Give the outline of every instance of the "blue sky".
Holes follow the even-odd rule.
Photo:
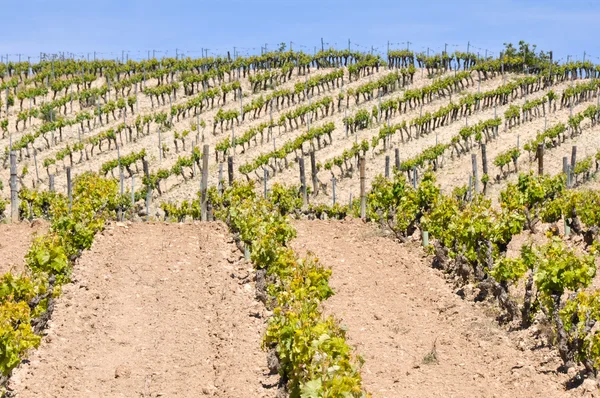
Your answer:
[[[281,42],[294,42],[293,48],[312,52],[315,46],[320,47],[321,36],[330,45],[340,48],[347,47],[349,38],[353,49],[368,50],[373,46],[384,53],[389,40],[395,48],[405,47],[410,40],[412,49],[441,51],[447,42],[450,50],[465,50],[469,41],[474,50],[500,52],[504,42],[517,42],[522,39],[538,45],[538,49],[553,50],[556,60],[570,55],[581,59],[585,50],[591,60],[600,63],[600,51],[594,30],[600,15],[600,2],[576,0],[500,0],[405,1],[305,0],[292,2],[287,0],[215,0],[211,1],[173,0],[167,1],[145,0],[103,0],[96,2],[85,0],[30,0],[26,2],[0,0],[0,9],[6,17],[1,19],[0,53],[16,60],[18,54],[35,57],[41,52],[71,52],[85,56],[96,51],[99,57],[110,58],[120,57],[122,49],[128,51],[131,58],[145,58],[148,50],[157,50],[157,56],[165,55],[174,56],[176,48],[190,56],[200,56],[201,48],[209,48],[209,54],[225,54],[235,46],[241,53],[259,53],[261,45],[273,49]]]

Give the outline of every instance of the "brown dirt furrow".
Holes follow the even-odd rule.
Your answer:
[[[225,226],[219,223],[205,224],[156,224],[110,225],[96,240],[91,250],[83,255],[74,270],[74,283],[64,286],[64,293],[58,301],[48,333],[40,348],[31,355],[30,361],[16,370],[11,385],[18,397],[194,397],[203,396],[226,397],[275,397],[277,376],[267,376],[266,357],[260,346],[264,325],[264,309],[254,298],[251,265],[242,262]]]
[[[348,330],[349,343],[366,359],[362,372],[365,386],[376,397],[560,397],[582,396],[581,388],[566,392],[563,386],[567,376],[557,374],[556,354],[548,350],[536,352],[518,348],[515,340],[484,311],[485,307],[460,299],[438,271],[431,268],[423,251],[411,244],[402,245],[383,236],[375,227],[363,224],[360,220],[341,221],[295,221],[298,234],[292,245],[300,253],[311,251],[333,271],[330,283],[337,293],[325,303],[326,312],[334,314]],[[594,396],[588,389],[584,396]]]
[[[35,236],[39,234],[43,234],[47,228],[47,223],[40,221],[36,221],[32,223],[24,222],[16,224],[0,224],[0,275],[8,272],[19,273],[23,271],[25,267],[25,257]]]

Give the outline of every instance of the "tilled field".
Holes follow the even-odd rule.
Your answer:
[[[268,376],[265,353],[260,349],[264,325],[264,306],[255,300],[251,266],[239,260],[239,254],[222,223],[177,225],[152,224],[112,225],[98,237],[92,249],[84,254],[74,270],[74,283],[65,286],[63,296],[58,300],[50,327],[40,348],[31,354],[30,360],[16,371],[10,386],[18,397],[196,397],[205,395],[219,397],[274,397],[276,392],[277,376]]]
[[[556,353],[546,350],[537,351],[521,350],[515,344],[515,336],[510,336],[493,321],[483,308],[454,294],[439,272],[431,268],[423,251],[412,245],[401,245],[384,236],[376,229],[357,220],[341,221],[299,221],[294,224],[299,233],[292,246],[299,252],[311,252],[332,269],[331,285],[337,293],[325,303],[327,312],[337,317],[348,330],[349,341],[365,359],[363,374],[366,388],[376,397],[555,397],[594,396],[589,390],[581,389],[566,392],[563,385],[568,375],[555,373],[559,363]]]

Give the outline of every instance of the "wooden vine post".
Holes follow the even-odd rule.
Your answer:
[[[483,194],[485,195],[487,192],[487,186],[488,182],[487,181],[489,177],[488,174],[487,152],[486,144],[482,144],[481,147],[482,162],[483,174],[482,179],[483,177]]]
[[[332,176],[332,205],[335,205],[336,203],[336,180],[335,176]]]
[[[366,188],[365,165],[365,159],[363,155],[359,159],[360,181],[360,216],[362,220],[366,220]]]
[[[218,185],[217,187],[219,195],[222,195],[223,193],[223,163],[219,163],[218,181]]]
[[[19,221],[19,211],[17,177],[17,171],[16,152],[11,150],[10,155],[10,186],[11,208],[11,220],[15,223]]]
[[[34,162],[36,177],[36,186],[40,179],[39,178],[38,166],[37,159],[37,151],[35,147],[33,149]]]
[[[234,178],[233,161],[233,157],[229,155],[227,163],[228,171],[228,178],[229,186],[232,186],[233,184]]]
[[[264,198],[268,197],[267,196],[268,190],[268,178],[269,174],[267,169],[265,168],[263,168],[264,178],[263,177],[264,187]]]
[[[538,168],[538,175],[543,175],[544,168],[543,165],[543,144],[539,143],[537,147]]]
[[[132,175],[131,178],[131,210],[132,220],[133,218],[135,206],[135,175]]]
[[[395,164],[396,170],[400,170],[400,152],[399,148],[395,148]]]
[[[152,196],[152,189],[150,179],[149,166],[147,160],[143,159],[143,169],[146,180],[146,188],[147,188],[145,204],[146,206],[146,221],[150,220],[149,219],[149,209]]]
[[[416,166],[413,166],[413,176],[412,181],[413,187],[415,190],[417,186],[418,174]]]
[[[574,171],[575,169],[576,162],[577,148],[576,146],[572,146],[571,161],[571,166],[570,164],[571,171]]]
[[[71,169],[68,165],[66,168],[67,186],[67,192],[69,203],[69,212],[73,211],[72,210],[72,204],[73,200],[72,195],[72,186]]]
[[[209,145],[205,144],[203,147],[202,166],[201,189],[201,221],[208,221],[207,206],[207,195],[208,173],[208,163],[209,149]]]
[[[476,195],[479,191],[479,189],[478,182],[479,182],[478,177],[476,154],[472,154],[471,156],[472,164],[473,175],[474,185],[474,192]]]
[[[305,206],[308,204],[308,200],[306,182],[305,171],[304,158],[300,157],[298,161],[299,162],[301,191],[303,202],[303,206]]]
[[[390,156],[388,155],[386,155],[385,160],[385,178],[389,178],[390,176]]]
[[[315,155],[315,154],[314,150],[310,152],[311,172],[312,181],[313,187],[313,196],[317,196],[319,191],[318,181],[317,170]]]
[[[196,163],[194,162],[192,162],[192,175],[194,179],[196,176]],[[191,151],[192,157],[193,157],[195,145],[195,141],[193,140],[192,139],[191,147]]]

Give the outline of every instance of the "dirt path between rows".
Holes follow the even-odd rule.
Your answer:
[[[48,229],[48,225],[45,221],[36,220],[34,223],[24,222],[13,224],[0,224],[0,274],[4,274],[8,272],[19,273],[23,271],[25,267],[25,256],[29,250],[33,240],[36,235],[42,235]]]
[[[242,261],[225,226],[219,223],[204,224],[155,224],[111,225],[96,240],[91,250],[83,255],[74,270],[74,283],[64,286],[64,293],[58,301],[48,333],[40,348],[31,355],[30,362],[16,370],[11,383],[17,397],[273,397],[276,393],[277,376],[267,376],[266,357],[260,346],[265,323],[263,306],[255,301],[251,265]]]
[[[300,254],[310,250],[327,266],[332,268],[331,284],[336,294],[325,302],[326,311],[337,316],[348,329],[349,341],[365,359],[363,374],[365,386],[376,397],[555,397],[594,396],[587,384],[575,390],[565,391],[562,384],[567,376],[555,372],[558,362],[553,351],[537,352],[518,349],[514,341],[481,307],[458,297],[439,272],[429,267],[423,251],[413,245],[402,245],[382,236],[374,226],[366,225],[359,220],[341,221],[295,221],[298,234],[292,245]]]

